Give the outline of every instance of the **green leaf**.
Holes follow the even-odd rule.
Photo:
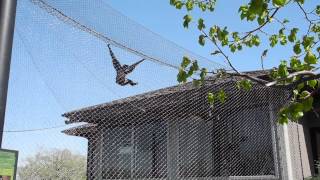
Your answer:
[[[304,89],[305,85],[304,83],[300,83],[297,87],[297,91],[298,89],[299,91],[303,89]]]
[[[188,28],[189,26],[189,24],[192,20],[192,16],[190,15],[186,15],[184,16],[184,20],[183,24],[184,28]]]
[[[213,12],[215,7],[215,2],[211,3],[208,7],[209,11]]]
[[[293,48],[293,49],[296,54],[300,54],[302,51],[300,45],[300,43],[296,43]]]
[[[259,25],[261,25],[265,23],[266,19],[262,17],[259,16],[257,20]]]
[[[224,90],[220,90],[217,94],[217,97],[221,103],[225,103],[227,97],[225,91]]]
[[[194,4],[192,0],[188,0],[186,4],[186,8],[189,12],[190,11],[194,8],[193,7]]]
[[[307,81],[307,85],[311,87],[311,88],[315,88],[317,86],[318,82],[317,80],[309,80],[311,81]]]
[[[264,0],[251,0],[251,2],[249,4],[249,12],[252,13],[259,15],[261,15],[263,13],[264,9]]]
[[[284,24],[289,23],[289,20],[288,19],[284,19],[283,22]]]
[[[245,17],[249,16],[248,15],[248,6],[246,5],[242,6],[241,5],[238,11],[240,13],[240,17],[242,21]]]
[[[177,0],[170,0],[170,5],[174,5],[174,7]]]
[[[317,59],[315,55],[310,51],[308,51],[304,58],[304,61],[308,64],[317,64]]]
[[[286,45],[287,44],[287,40],[286,36],[281,36],[280,39],[280,44],[282,45]]]
[[[317,5],[316,10],[316,14],[319,15],[320,15],[320,5]]]
[[[206,4],[202,3],[199,3],[199,6],[202,11],[206,11],[207,8]]]
[[[214,36],[217,32],[217,27],[213,26],[215,27],[211,27],[209,31],[209,35],[212,39]]]
[[[197,61],[193,61],[192,66],[195,71],[198,71],[199,70],[199,66]]]
[[[239,33],[238,32],[234,32],[233,31],[232,36],[235,42],[239,42],[241,40],[239,36]]]
[[[199,70],[199,67],[197,61],[194,61],[190,67],[188,73],[188,77],[191,77],[194,73],[194,72]]]
[[[303,99],[309,96],[310,96],[310,92],[309,92],[305,90],[306,91],[301,92],[300,94],[300,98]]]
[[[318,33],[320,32],[320,25],[316,24],[314,24],[311,29],[313,32]]]
[[[211,55],[215,55],[221,53],[221,51],[217,50],[213,52],[212,51]]]
[[[280,40],[280,44],[282,45],[286,45],[287,41],[287,38],[285,34],[284,35],[284,30],[286,29],[283,28],[279,30],[279,34],[278,37]]]
[[[205,44],[205,36],[204,35],[200,35],[199,38],[198,43],[202,46],[206,45]]]
[[[312,37],[304,36],[303,39],[302,44],[305,50],[309,50],[314,42],[314,37]]]
[[[285,0],[272,0],[274,6],[279,7],[281,7],[285,5],[287,1]]]
[[[213,105],[215,101],[215,95],[212,93],[208,93],[207,99],[208,99],[209,104]]]
[[[289,122],[288,113],[288,107],[284,107],[279,111],[278,118],[278,123],[284,125],[282,124],[287,124]]]
[[[291,114],[292,118],[294,121],[298,121],[302,116],[303,118],[304,113],[301,111],[293,111]]]
[[[184,56],[182,61],[181,66],[183,69],[187,67],[191,62],[191,61],[188,57]]]
[[[261,57],[264,58],[267,56],[268,50],[269,49],[266,49],[262,52]]]
[[[237,50],[237,46],[234,44],[230,44],[229,47],[232,53],[233,51],[233,53]]]
[[[299,29],[297,28],[293,28],[291,31],[290,36],[289,34],[288,39],[290,42],[294,42],[296,39],[296,35]]]
[[[296,100],[298,95],[299,95],[299,91],[296,89],[294,90],[293,91],[293,100]]]
[[[208,72],[206,68],[202,68],[200,74],[200,78],[201,82],[205,82],[204,81],[206,77]]]
[[[292,59],[291,57],[290,64],[290,68],[294,70],[299,71],[301,70],[301,61],[295,57],[293,57]]]
[[[183,3],[180,1],[176,1],[175,4],[176,9],[181,9],[183,7]]]
[[[305,0],[294,0],[297,2],[301,4],[304,4]]]
[[[204,21],[201,17],[198,21],[198,28],[200,31],[204,29],[205,27]]]
[[[219,28],[217,28],[217,37],[219,41],[221,41],[222,46],[224,46],[228,45],[229,41],[228,38],[229,40],[229,32],[227,31],[227,27],[226,27],[222,30]]]
[[[278,75],[282,78],[284,78],[288,76],[289,74],[287,67],[287,62],[285,61],[281,61],[281,62],[278,68]]]
[[[282,125],[287,124],[288,124],[289,120],[287,116],[280,116],[278,119],[278,123]]]
[[[256,35],[252,37],[252,44],[256,45],[254,46],[259,46],[260,44],[260,39],[258,35]]]
[[[244,79],[246,80],[241,80],[237,82],[237,88],[239,89],[243,89],[247,91],[251,90],[252,88],[252,82],[250,80]]]
[[[187,82],[187,77],[188,77],[186,72],[182,69],[180,69],[178,75],[177,76],[177,80],[179,83],[183,83]]]
[[[304,112],[307,112],[311,110],[313,106],[313,99],[314,101],[313,97],[310,96],[310,97],[305,100],[302,102],[304,110]]]
[[[275,80],[276,79],[278,78],[278,71],[276,69],[272,69],[270,73],[270,77]]]
[[[273,35],[269,38],[270,44],[270,46],[273,47],[278,43],[278,36],[277,35]]]

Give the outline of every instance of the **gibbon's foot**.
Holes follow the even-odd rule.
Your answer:
[[[130,82],[129,84],[132,86],[134,86],[138,84],[137,82]]]

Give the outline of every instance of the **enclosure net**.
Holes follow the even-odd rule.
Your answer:
[[[233,81],[226,81],[215,84],[208,84],[200,88],[193,88],[190,84],[157,91],[71,112],[64,115],[68,118],[68,123],[77,122],[88,122],[88,125],[70,129],[65,131],[66,134],[81,136],[87,138],[89,142],[88,153],[88,178],[93,179],[129,179],[162,178],[184,179],[189,178],[220,178],[247,179],[280,178],[279,169],[280,163],[278,155],[280,149],[277,145],[276,111],[283,102],[279,97],[285,95],[283,91],[267,89],[257,86],[250,92],[240,92],[235,89]],[[228,102],[224,104],[217,104],[213,109],[205,102],[208,91],[223,88],[230,94]],[[131,104],[141,107],[146,111],[129,108]]]
[[[15,37],[5,130],[4,147],[20,150],[19,179],[148,179],[152,178],[171,179],[215,179],[280,179],[285,176],[283,168],[288,164],[284,157],[286,152],[282,145],[282,129],[276,125],[277,110],[288,100],[288,91],[281,89],[271,89],[256,85],[250,92],[237,90],[233,79],[225,79],[214,83],[210,81],[198,89],[189,83],[175,86],[177,70],[183,56],[188,56],[197,60],[201,66],[211,69],[217,69],[225,67],[189,51],[167,40],[136,23],[110,7],[103,1],[68,0],[31,0],[18,2]],[[55,161],[53,173],[43,173],[43,167],[48,168],[48,164],[43,160],[41,166],[32,166],[32,173],[25,173],[28,167],[28,157],[41,149],[67,149],[72,152],[79,153],[87,158],[85,177],[81,176],[72,166],[66,166],[62,160],[67,156],[60,156],[61,161]],[[135,86],[119,86],[116,82],[116,75],[106,44],[111,44],[112,49],[122,64],[132,64],[143,58],[147,59],[136,68],[129,78],[139,84]],[[206,101],[207,92],[216,92],[222,88],[228,93],[228,101],[223,104],[216,103],[212,108]],[[252,75],[262,75],[258,71]],[[66,119],[61,119],[61,113]]]

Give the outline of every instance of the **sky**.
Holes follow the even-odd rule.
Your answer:
[[[135,87],[122,87],[115,84],[114,80],[115,74],[106,47],[105,43],[89,34],[74,28],[53,17],[27,0],[18,0],[17,14],[11,68],[6,116],[3,147],[20,151],[19,163],[23,164],[25,158],[41,150],[56,148],[62,149],[67,148],[77,153],[86,154],[87,141],[82,138],[64,135],[61,131],[69,127],[64,127],[64,119],[61,114],[73,110],[89,106],[108,102],[117,99],[176,84],[176,70],[150,61],[144,63],[129,77],[140,84]],[[197,42],[198,32],[195,25],[189,30],[184,29],[182,25],[182,18],[186,12],[177,10],[171,6],[167,0],[156,0],[152,1],[142,0],[95,0],[90,2],[82,0],[73,5],[72,1],[46,0],[59,9],[63,10],[88,25],[122,43],[126,44],[130,47],[140,49],[152,56],[162,59],[166,59],[167,63],[178,65],[187,49],[212,61],[201,59],[201,63],[211,69],[224,63],[222,58],[209,56],[213,46],[208,45],[201,47]],[[192,12],[195,17],[203,16],[209,24],[228,26],[241,32],[246,32],[257,25],[239,21],[238,8],[244,1],[236,0],[231,2],[218,1],[216,12],[210,13]],[[265,43],[258,48],[246,49],[242,52],[230,56],[234,64],[239,70],[244,71],[260,69],[260,56],[262,51],[268,47]],[[290,55],[291,47],[277,47],[270,51],[265,61],[265,67],[270,68],[276,65],[282,59],[287,59]],[[292,24],[303,29],[304,22],[296,7],[290,7],[281,11],[279,18],[290,15]],[[124,63],[132,63],[142,58],[113,46],[116,55]],[[271,33],[280,27],[276,24],[264,30]],[[8,131],[33,130],[43,128],[53,128],[48,130],[36,131],[14,132]],[[309,0],[305,6],[309,7],[316,4],[316,0]],[[120,17],[118,11],[128,18]]]

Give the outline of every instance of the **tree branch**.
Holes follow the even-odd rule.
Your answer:
[[[312,24],[314,24],[312,20],[310,18],[309,20],[308,14],[304,9],[299,2],[296,2],[299,8],[303,13],[305,17],[305,18],[309,23],[309,25],[307,33],[308,35],[310,32],[310,31]]]
[[[317,74],[312,71],[298,71],[300,72],[295,72],[290,74],[285,78],[281,78],[275,81],[270,82],[266,84],[264,84],[268,87],[273,86],[282,81],[283,81],[287,80],[296,76],[309,76],[307,77],[303,77],[299,80],[296,81],[289,85],[290,86],[295,86],[299,84],[307,81],[316,79],[320,78],[320,74]]]
[[[221,54],[223,55],[226,60],[228,64],[232,69],[234,71],[239,74],[241,73],[232,65],[232,64],[228,56],[225,54],[217,43],[215,39],[208,36],[206,32],[202,30],[201,31],[205,37],[211,41],[212,43],[213,41],[213,43]]]
[[[267,20],[268,21],[266,21],[258,27],[257,28],[250,31],[246,32],[246,35],[240,39],[242,40],[246,39],[248,37],[253,33],[260,30],[261,29],[270,22],[270,18],[271,20],[276,14],[280,8],[276,8],[274,12],[272,14]]]

